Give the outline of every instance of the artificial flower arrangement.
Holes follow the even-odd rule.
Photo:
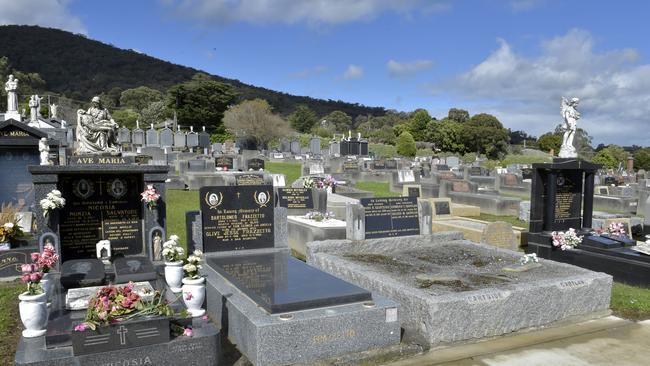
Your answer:
[[[17,220],[13,222],[6,222],[0,226],[0,242],[5,242],[10,241],[15,238],[22,236],[23,232],[21,226],[17,224]]]
[[[40,282],[43,278],[43,272],[39,271],[37,264],[33,263],[28,264],[22,264],[21,267],[22,274],[21,279],[23,283],[27,284],[27,294],[32,295],[43,294],[44,290]]]
[[[185,278],[196,279],[201,277],[199,272],[202,268],[201,263],[203,259],[203,252],[197,249],[186,259],[183,268]]]
[[[582,241],[583,237],[577,235],[575,229],[571,228],[564,232],[560,232],[554,231],[551,233],[553,246],[562,250],[572,249],[578,246]]]
[[[145,202],[146,203],[148,208],[151,210],[157,206],[157,201],[159,200],[160,196],[153,185],[149,184],[145,190],[141,193],[141,201]]]
[[[45,198],[40,201],[40,205],[43,211],[44,217],[47,217],[50,212],[55,209],[59,209],[65,206],[66,200],[62,196],[61,192],[55,189],[48,193]]]
[[[305,216],[306,219],[313,220],[319,222],[328,220],[333,219],[335,218],[335,214],[332,212],[327,212],[323,213],[318,211],[310,211],[312,212],[308,212]]]
[[[607,231],[608,235],[618,236],[627,236],[627,232],[626,232],[624,224],[621,222],[613,222],[608,226]]]
[[[176,235],[171,235],[169,240],[163,243],[163,247],[162,254],[166,262],[176,262],[182,260],[185,254],[184,248],[180,246],[179,242],[180,238]]]
[[[43,249],[43,253],[31,253],[31,257],[32,261],[37,267],[40,272],[45,273],[49,273],[50,271],[59,260],[59,256],[55,252],[55,247],[50,243],[45,244]]]
[[[317,188],[321,189],[326,188],[332,188],[332,189],[336,187],[338,183],[335,178],[329,175],[323,179],[317,179],[309,177],[303,180],[303,188]]]
[[[538,263],[539,261],[536,254],[534,253],[530,253],[532,254],[525,254],[520,258],[519,263],[522,266],[533,263]]]

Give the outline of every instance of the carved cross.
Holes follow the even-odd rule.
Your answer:
[[[120,345],[125,345],[126,343],[126,333],[128,333],[128,329],[121,325],[117,330],[118,335],[119,333],[120,339]]]

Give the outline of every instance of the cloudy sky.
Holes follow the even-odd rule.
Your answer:
[[[594,143],[650,145],[650,24],[650,2],[633,0],[605,1],[571,0],[148,0],[137,1],[0,0],[0,24],[35,24],[82,33],[93,39],[252,84],[293,94],[352,102],[404,111],[425,108],[434,116],[443,118],[450,107],[466,108],[471,114],[485,112],[495,114],[508,128],[524,130],[538,136],[553,129],[560,121],[560,97],[580,97],[581,126],[594,137]]]

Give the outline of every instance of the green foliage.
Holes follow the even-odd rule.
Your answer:
[[[546,133],[539,137],[538,142],[538,146],[541,151],[548,152],[552,150],[557,154],[558,153],[562,143],[562,135],[554,133]]]
[[[519,155],[508,155],[501,161],[501,165],[505,167],[506,166],[512,164],[523,164],[544,163],[548,163],[552,162],[552,158],[550,157],[537,156]]]
[[[340,133],[345,133],[352,129],[352,118],[344,112],[336,110],[330,113],[322,118],[322,119],[326,121],[326,125],[329,126],[332,131]]]
[[[477,155],[476,153],[471,152],[463,155],[460,159],[463,163],[468,164],[470,164],[476,161]]]
[[[169,109],[167,108],[166,101],[161,100],[153,102],[143,109],[141,113],[142,122],[146,125],[148,124],[161,122],[172,115]]]
[[[226,109],[234,101],[236,94],[230,85],[212,80],[203,74],[196,74],[192,81],[176,85],[170,88],[168,92],[169,96],[167,103],[168,107],[176,110],[179,122],[185,125],[200,126],[205,126],[213,133],[220,133],[224,131],[223,122],[222,120]]]
[[[125,90],[121,93],[119,101],[120,102],[120,106],[130,108],[142,115],[142,111],[153,103],[161,101],[164,97],[160,91],[144,86]]]
[[[224,119],[225,126],[238,137],[244,137],[255,141],[256,145],[261,148],[267,148],[269,142],[280,138],[289,134],[290,129],[288,123],[279,116],[272,113],[270,105],[264,100],[256,99],[244,101],[237,105],[230,108],[225,112]]]
[[[412,135],[408,132],[404,132],[398,137],[396,145],[397,153],[402,156],[410,157],[414,157],[417,151],[415,141]]]
[[[450,109],[449,109],[447,118],[453,121],[461,123],[468,121],[470,119],[469,112],[462,109],[452,108]]]
[[[315,135],[307,134],[301,134],[298,136],[298,140],[300,143],[301,147],[309,147],[309,143],[310,141],[314,136]],[[316,136],[320,139],[320,141],[321,149],[325,149],[329,147],[329,143],[330,139]]]
[[[369,143],[369,152],[377,157],[393,157],[397,156],[397,151],[395,146],[386,144]]]
[[[416,141],[426,141],[428,133],[427,132],[427,128],[432,119],[428,112],[424,109],[418,109],[413,112],[407,126],[408,130]],[[401,135],[401,131],[399,134]]]
[[[431,121],[428,127],[429,140],[435,144],[436,149],[449,152],[458,153],[464,153],[468,150],[462,140],[463,136],[464,125],[449,119],[444,119],[440,121]]]
[[[297,131],[303,133],[308,133],[315,126],[317,122],[317,118],[314,112],[310,108],[305,105],[299,105],[289,117],[289,121],[292,127]]]
[[[396,137],[397,137],[395,133],[394,128],[387,125],[385,125],[373,135],[372,135],[375,141],[386,144],[394,145],[395,143]]]
[[[220,131],[211,133],[210,135],[210,139],[211,143],[216,143],[218,142],[223,143],[228,140],[232,140],[231,141],[235,139],[235,135],[229,131],[225,130],[226,131]]]
[[[433,152],[431,149],[425,148],[421,148],[423,149],[418,148],[416,152],[416,156],[433,156]]]
[[[88,102],[92,97],[117,87],[123,90],[144,86],[161,91],[191,79],[199,70],[171,63],[131,50],[125,50],[78,35],[56,29],[27,26],[0,26],[0,50],[9,57],[15,69],[39,73],[43,80],[47,80],[47,89],[70,98]],[[386,109],[379,107],[369,107],[354,103],[348,103],[338,100],[325,100],[293,95],[245,84],[235,79],[230,79],[218,76],[210,76],[216,81],[231,84],[239,96],[238,101],[260,98],[268,101],[275,112],[286,117],[299,105],[306,105],[318,115],[325,115],[338,109],[353,117],[360,115],[385,115]],[[114,106],[119,106],[119,92],[117,96]],[[21,87],[20,95],[29,95]],[[226,52],[224,48],[216,52]]]
[[[601,150],[593,157],[592,162],[594,163],[603,165],[605,168],[616,169],[621,163],[625,166],[628,155],[623,149],[622,147],[615,145],[610,145],[605,148]]]
[[[650,170],[650,148],[641,148],[643,149],[638,149],[634,154],[634,165],[635,169],[643,169],[647,171]]]
[[[115,121],[121,127],[127,127],[131,129],[135,128],[136,122],[140,116],[134,111],[128,108],[120,109],[112,111],[112,116]]]
[[[502,129],[504,127],[499,120],[494,116],[490,114],[485,113],[481,113],[473,116],[469,119],[469,125],[476,127],[489,127],[498,129]]]
[[[331,136],[330,132],[325,128],[321,127],[317,127],[312,129],[312,133],[315,135],[320,137],[329,139]]]

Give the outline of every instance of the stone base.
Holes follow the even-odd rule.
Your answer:
[[[508,276],[502,267],[517,263],[522,253],[479,245],[458,239],[458,234],[446,233],[436,235],[366,240],[358,242],[344,241],[325,241],[308,243],[308,263],[332,274],[387,297],[400,303],[402,327],[406,330],[405,335],[433,345],[477,339],[505,334],[521,329],[540,326],[574,317],[592,314],[609,308],[612,283],[612,276],[564,264],[541,260],[542,267]],[[485,283],[468,281],[469,288],[446,288],[438,283],[425,289],[418,285],[414,278],[418,271],[435,273],[436,266],[442,272],[464,279],[471,274],[493,279]],[[387,262],[366,263],[351,259],[355,256],[385,258]],[[437,262],[427,262],[427,256],[437,252]],[[408,266],[401,262],[404,257],[411,258]],[[496,281],[505,276],[510,280]],[[451,256],[444,254],[448,249]],[[499,257],[498,261],[489,259]]]
[[[452,215],[456,216],[467,217],[479,217],[481,212],[480,207],[476,206],[460,204],[456,204],[452,203],[451,208]]]
[[[341,217],[334,222],[339,225],[331,226],[327,226],[326,223],[308,223],[298,217],[288,216],[288,242],[291,249],[303,256],[306,256],[306,243],[316,241],[334,239],[345,239],[346,235],[346,228],[345,221],[339,221],[345,219],[345,217]]]
[[[398,304],[382,297],[374,296],[372,303],[354,303],[272,315],[268,313],[209,266],[205,265],[204,272],[207,276],[207,309],[212,319],[220,320],[224,333],[233,344],[256,366],[279,365],[298,363],[306,363],[374,349],[379,349],[398,344],[400,340],[400,323],[397,316]]]
[[[462,233],[464,239],[474,242],[481,242],[481,238],[484,230],[488,223],[483,221],[455,217],[447,220],[436,220],[432,221],[432,231],[437,233],[439,232],[458,231]],[[522,236],[522,232],[526,232],[526,229],[521,227],[513,227],[513,232],[519,245],[523,245]]]

